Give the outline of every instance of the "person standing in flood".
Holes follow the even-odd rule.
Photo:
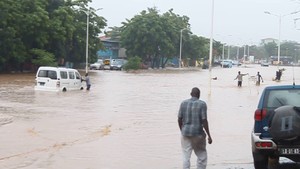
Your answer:
[[[206,135],[208,138],[208,143],[211,144],[212,140],[210,133],[209,128],[207,117],[207,107],[206,102],[200,100],[200,91],[196,86],[190,91],[191,98],[183,101],[180,106],[178,114],[178,123],[181,133],[181,144],[183,156],[183,169],[190,169],[190,159],[193,150],[197,158],[197,169],[206,169],[207,163],[206,139]]]
[[[90,78],[87,72],[85,75],[85,79],[81,79],[86,82],[86,90],[90,90],[91,85]]]
[[[239,72],[238,70],[238,74],[234,80],[236,80],[237,78],[238,82],[238,87],[242,87],[243,76],[248,75],[248,73],[246,74],[241,74],[240,70]]]
[[[259,72],[257,72],[256,79],[256,86],[259,86],[261,81],[262,83],[263,81],[263,79]]]

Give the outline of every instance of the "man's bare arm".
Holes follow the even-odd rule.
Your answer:
[[[208,143],[211,144],[212,143],[212,139],[210,134],[209,127],[207,119],[203,119],[205,120],[202,120],[203,126],[208,137]]]
[[[181,131],[182,128],[182,118],[178,118],[178,124]]]

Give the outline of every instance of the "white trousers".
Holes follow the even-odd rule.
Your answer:
[[[207,164],[207,160],[206,141],[206,137],[205,135],[203,136],[196,136],[190,137],[182,136],[181,139],[181,143],[183,154],[183,169],[190,169],[190,160],[193,149],[194,151],[194,152],[197,157],[197,169],[206,169]]]

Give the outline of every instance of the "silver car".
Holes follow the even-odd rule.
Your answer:
[[[113,59],[111,60],[110,69],[113,70],[122,70],[123,66],[127,61],[123,59]]]
[[[103,60],[98,60],[98,61],[90,65],[90,69],[93,70],[103,70],[104,69],[104,65]]]

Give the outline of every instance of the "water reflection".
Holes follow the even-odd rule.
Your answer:
[[[151,71],[139,73],[128,73],[117,71],[94,71],[90,73],[92,85],[91,91],[72,91],[63,93],[45,92],[37,92],[33,90],[34,82],[34,74],[24,74],[0,75],[0,130],[1,134],[0,147],[0,168],[12,169],[23,168],[65,168],[80,169],[85,168],[100,169],[115,169],[119,168],[130,169],[177,169],[181,168],[180,132],[177,123],[177,112],[181,101],[189,97],[191,87],[198,86],[201,90],[201,98],[207,101],[211,131],[214,143],[208,146],[208,153],[209,157],[208,169],[233,168],[253,169],[250,143],[250,134],[253,123],[253,115],[260,93],[264,86],[276,84],[291,84],[292,75],[292,68],[288,67],[283,76],[282,82],[277,83],[271,80],[275,75],[277,67],[267,67],[253,66],[240,68],[225,69],[217,68],[212,70],[212,77],[219,77],[211,82],[211,89],[209,85],[209,70],[195,71]],[[264,79],[264,83],[258,87],[248,77],[244,77],[243,88],[237,88],[234,79],[239,70],[254,76],[259,70]],[[300,167],[295,164],[290,163],[279,166],[283,168]],[[299,68],[295,68],[296,80],[299,84]],[[196,160],[192,158],[192,165]]]

